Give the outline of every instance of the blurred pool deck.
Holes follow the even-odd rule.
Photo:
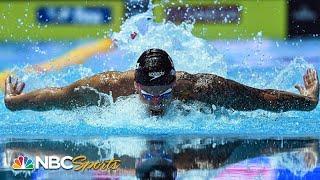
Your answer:
[[[320,39],[299,39],[283,41],[279,40],[268,40],[256,37],[256,39],[250,40],[211,41],[211,44],[220,52],[225,56],[225,58],[228,63],[228,68],[241,67],[275,67],[273,61],[280,61],[285,64],[290,62],[296,57],[301,57],[318,68],[320,61],[320,57],[319,53],[320,49]],[[0,43],[0,70],[9,69],[15,67],[15,66],[22,67],[26,65],[32,65],[48,61],[58,57],[83,44],[94,41],[95,40],[89,41],[75,41],[43,42],[12,42]],[[123,70],[128,67],[121,67],[123,60],[121,54],[126,52],[116,51],[106,54],[102,54],[94,56],[86,63],[90,65],[102,61],[111,61],[118,66],[112,67],[116,70]]]

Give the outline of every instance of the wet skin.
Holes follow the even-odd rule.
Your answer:
[[[309,68],[303,78],[304,82],[304,86],[296,85],[295,87],[299,90],[300,94],[272,89],[261,89],[250,87],[228,79],[212,74],[199,73],[197,74],[190,74],[186,72],[177,72],[177,77],[173,87],[173,95],[172,99],[178,99],[182,101],[198,101],[214,105],[241,111],[248,111],[260,109],[276,112],[280,112],[293,110],[304,111],[311,111],[318,105],[319,88],[318,77],[316,71]],[[79,80],[65,87],[40,89],[23,94],[24,83],[10,77],[7,77],[4,101],[7,108],[12,111],[28,109],[40,111],[55,109],[72,109],[77,107],[94,105],[99,106],[103,101],[97,92],[112,94],[114,101],[121,96],[128,96],[132,94],[139,93],[140,90],[134,84],[134,71],[118,72],[114,71],[101,73],[90,77]],[[143,87],[147,91],[155,91],[147,87]],[[149,104],[150,110],[153,104]]]

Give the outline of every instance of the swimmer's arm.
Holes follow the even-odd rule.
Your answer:
[[[192,82],[189,89],[193,90],[188,93],[188,98],[232,109],[236,110],[247,111],[261,109],[276,112],[280,112],[292,110],[309,111],[313,110],[318,105],[318,88],[319,90],[318,78],[315,71],[309,69],[304,77],[305,87],[297,87],[301,94],[296,94],[288,92],[271,89],[261,89],[253,88],[225,78],[210,74],[198,74],[192,75],[188,74],[184,77]]]
[[[178,169],[200,169],[199,164],[205,163],[208,167],[218,168],[243,161],[243,160],[255,158],[264,155],[273,155],[277,153],[287,152],[290,150],[298,150],[313,145],[317,145],[314,140],[284,140],[247,140],[243,141],[239,140],[237,141],[232,141],[221,144],[216,145],[215,143],[206,145],[198,149],[188,148],[181,150],[177,153],[174,153],[174,162]]]
[[[271,89],[261,89],[263,90],[258,89],[250,88],[252,93],[251,97],[253,97],[251,104],[252,103],[256,102],[255,107],[262,109],[276,112],[280,112],[293,110],[306,111],[310,111],[316,108],[318,103],[319,95],[319,84],[317,72],[313,69],[308,69],[303,77],[304,86],[295,85],[295,87],[299,90],[300,94],[297,94],[289,92]],[[259,98],[257,102],[254,97]]]
[[[214,145],[215,143],[204,145],[203,147],[194,149],[195,148],[190,148],[182,149],[177,153],[173,153],[173,160],[175,164],[178,169],[186,169],[184,170],[193,169],[201,169],[201,167],[205,163],[208,167],[217,168],[221,167],[228,160],[230,156],[237,147],[241,145],[241,141],[236,141],[232,142],[227,142],[223,144]]]
[[[36,90],[28,93],[21,93],[24,87],[24,83],[15,83],[11,82],[11,78],[8,78],[6,83],[5,102],[6,107],[12,111],[28,109],[31,110],[42,111],[54,109],[63,109],[67,110],[82,106],[98,105],[102,105],[105,100],[98,92],[109,94],[111,93],[114,100],[120,96],[126,96],[134,93],[133,76],[133,71],[128,71],[123,73],[117,72],[109,72],[98,74],[94,76],[77,81],[69,86],[58,88],[48,88]]]
[[[302,152],[306,150],[307,149],[312,149],[312,147],[317,147],[318,143],[316,140],[309,139],[307,140],[290,140],[292,139],[284,140],[276,140],[268,139],[266,140],[246,140],[240,141],[240,145],[233,149],[232,150],[232,154],[226,160],[223,164],[223,166],[224,166],[237,163],[243,161],[247,159],[252,159],[257,157],[266,156],[272,156],[279,153],[294,151],[298,151]],[[310,164],[310,160],[304,159]]]

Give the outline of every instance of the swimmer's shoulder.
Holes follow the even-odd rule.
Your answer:
[[[176,85],[174,88],[174,94],[175,98],[182,100],[195,100],[203,102],[207,102],[208,97],[208,93],[212,93],[217,86],[221,84],[218,82],[223,80],[218,76],[214,74],[206,73],[200,73],[192,74],[187,72],[181,71],[180,71],[176,73],[177,75]]]
[[[134,80],[135,76],[135,70],[127,70],[129,71],[122,72],[120,76],[120,80],[124,81],[125,82],[129,83],[133,85]]]
[[[191,80],[195,78],[195,75],[193,74],[187,73],[189,72],[181,71],[177,71],[176,74],[176,78],[177,82],[180,81],[187,80]]]
[[[89,80],[90,84],[95,84],[94,87],[99,87],[99,86],[103,87],[104,86],[118,86],[122,85],[129,86],[126,88],[132,88],[134,80],[134,70],[129,70],[127,71],[122,72],[118,71],[110,71],[99,73],[91,77],[87,80],[88,82]]]
[[[182,71],[177,71],[176,74],[176,84],[174,87],[174,91],[173,91],[175,100],[176,99],[185,100],[192,100],[193,98],[193,92],[195,81],[195,76],[192,74]]]
[[[134,70],[130,70],[122,72],[120,71],[109,71],[100,73],[94,76],[100,77],[98,78],[105,80],[103,81],[114,80],[122,80],[129,81],[134,80]]]
[[[113,97],[125,96],[133,94],[135,92],[134,85],[134,70],[123,71],[125,72],[115,71],[110,71],[104,72],[97,74],[92,78],[91,79],[95,85],[94,87],[95,87],[102,92],[108,92],[112,91],[113,95]]]
[[[203,79],[219,79],[223,78],[219,76],[214,74],[208,73],[197,73],[193,74],[183,71],[177,71],[176,76],[177,74],[177,81],[185,81],[187,80],[195,82],[195,81]]]
[[[175,74],[177,75],[176,84],[176,89],[181,91],[182,90],[190,90],[188,91],[194,90],[199,87],[207,87],[209,83],[210,84],[218,84],[215,82],[217,82],[222,79],[222,78],[214,74],[204,73],[199,73],[193,74],[183,71],[179,71]]]

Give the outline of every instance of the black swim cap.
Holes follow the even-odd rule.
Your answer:
[[[135,81],[145,86],[151,86],[168,85],[175,81],[176,77],[176,74],[172,60],[168,54],[163,50],[159,49],[151,49],[144,51],[137,61],[137,66],[135,72]]]

